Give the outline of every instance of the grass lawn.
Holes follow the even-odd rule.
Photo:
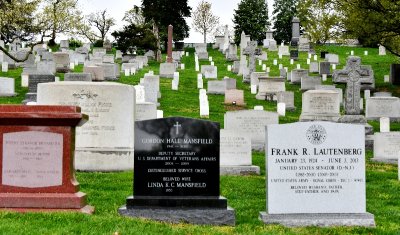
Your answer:
[[[265,166],[265,157],[263,152],[253,152],[253,164],[261,167],[261,176],[221,176],[221,195],[228,198],[228,204],[236,210],[236,227],[201,226],[185,224],[171,224],[141,219],[126,218],[118,215],[117,209],[124,204],[127,196],[132,195],[133,185],[133,172],[103,173],[76,172],[81,186],[81,191],[87,193],[89,204],[95,206],[97,211],[92,215],[88,215],[72,213],[30,213],[22,214],[6,212],[0,212],[0,234],[115,234],[166,234],[400,234],[400,182],[397,178],[397,166],[385,164],[373,163],[367,160],[367,211],[375,215],[377,228],[344,227],[324,228],[313,227],[297,228],[288,228],[278,225],[264,225],[258,218],[258,213],[266,209]],[[186,70],[180,70],[180,82],[178,91],[171,91],[171,79],[161,79],[160,86],[162,97],[159,109],[164,110],[164,117],[175,116],[181,116],[199,118],[199,92],[197,88],[197,73],[194,69],[194,49],[187,49],[190,53],[190,57],[183,57],[182,61],[186,66]],[[324,50],[341,55],[338,70],[342,68],[350,51],[354,50],[356,56],[361,56],[363,64],[371,64],[375,74],[377,90],[392,92],[394,96],[400,96],[400,88],[383,83],[383,76],[389,73],[389,64],[400,61],[392,55],[378,56],[378,48],[368,48],[328,46],[316,48],[317,52]],[[237,79],[237,88],[245,90],[245,101],[248,109],[252,109],[255,105],[262,105],[266,111],[276,111],[276,103],[256,100],[255,95],[251,95],[249,85],[241,82],[241,78],[226,70],[227,65],[232,63],[225,61],[225,57],[220,52],[209,49],[209,53],[218,68],[218,76],[220,80],[225,76]],[[1,74],[0,76],[15,78],[17,97],[7,98],[0,98],[0,104],[20,104],[28,88],[20,88],[22,68]],[[209,95],[210,111],[210,120],[220,122],[223,128],[223,115],[231,107],[223,105],[224,97],[220,95]],[[286,82],[286,90],[295,91],[295,111],[286,113],[286,117],[280,117],[280,123],[296,122],[301,112],[301,93],[299,85],[291,85]],[[132,85],[138,84],[141,76],[152,69],[156,75],[159,71],[159,64],[151,60],[148,67],[133,76],[126,77],[122,73],[119,82]],[[268,61],[264,61],[271,70],[271,76],[279,75],[278,66],[272,66],[273,59],[278,59],[276,52],[268,52]],[[296,67],[296,64],[290,65],[288,56],[278,61],[290,70]],[[299,59],[302,68],[309,68],[306,64],[307,54],[300,52]],[[391,130],[400,131],[399,123],[392,123]],[[375,131],[379,130],[379,122],[370,122]],[[76,72],[82,71],[82,65],[75,67]],[[372,157],[372,152],[368,150],[367,155],[368,160]],[[364,57],[364,50],[369,50],[369,55]],[[200,64],[209,64],[209,61],[201,61]],[[257,64],[257,71],[261,71],[262,67]],[[323,84],[332,84],[331,79]],[[337,87],[345,88],[344,84]]]

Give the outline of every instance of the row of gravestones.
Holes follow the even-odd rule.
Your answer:
[[[305,122],[290,124],[268,124],[265,129],[267,177],[267,198],[266,211],[260,213],[260,219],[267,223],[278,223],[288,226],[335,226],[339,225],[352,226],[375,226],[374,216],[366,211],[364,128],[358,125],[318,122]],[[126,216],[141,217],[170,222],[186,222],[200,224],[235,225],[235,211],[228,206],[226,198],[220,196],[219,176],[220,172],[220,134],[219,123],[180,117],[172,117],[152,120],[138,121],[134,124],[134,137],[128,138],[134,145],[134,195],[126,199],[126,205],[119,209],[119,213]],[[6,210],[27,211],[44,211],[48,210],[79,211],[93,214],[94,208],[86,204],[86,195],[78,190],[78,185],[74,177],[73,158],[74,145],[82,142],[79,132],[74,139],[75,126],[84,125],[80,128],[85,128],[87,118],[76,106],[0,106],[2,123],[0,129],[3,138],[1,160],[2,179],[0,187],[0,206]],[[96,99],[96,93],[85,92],[77,95],[86,99]],[[228,137],[240,142],[245,140],[237,137]],[[94,128],[89,128],[85,131],[94,131]],[[264,130],[265,126],[258,127]]]

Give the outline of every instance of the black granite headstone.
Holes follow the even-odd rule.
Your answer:
[[[320,52],[320,56],[323,60],[324,59],[326,58],[326,54],[330,53],[326,51],[322,51]]]
[[[396,85],[400,85],[400,64],[391,64],[390,69],[390,80],[391,84]]]
[[[28,85],[28,89],[29,93],[37,93],[37,87],[39,83],[55,82],[55,76],[50,74],[32,74],[30,75],[29,76]]]
[[[228,209],[226,198],[220,197],[219,174],[219,146],[220,138],[219,123],[183,117],[172,117],[168,118],[140,121],[135,122],[134,186],[134,195],[127,199],[126,207],[120,209],[121,214],[134,217],[144,217],[162,221],[178,222],[171,218],[162,218],[166,211],[171,214],[179,213],[180,220],[192,223],[217,224],[232,224],[232,217],[234,222],[234,213],[232,209]],[[206,219],[198,220],[198,215],[193,216],[193,209],[197,213],[202,210]],[[215,216],[229,217],[229,223],[218,221]],[[158,209],[158,212],[153,211]]]
[[[31,74],[29,75],[28,84],[28,93],[25,94],[25,99],[21,102],[24,104],[26,104],[30,102],[36,102],[37,98],[37,88],[39,83],[55,82],[55,76],[51,74]]]
[[[290,50],[290,59],[297,60],[298,60],[299,55],[299,51],[297,50]]]

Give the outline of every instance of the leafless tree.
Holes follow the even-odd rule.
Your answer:
[[[205,43],[206,43],[207,37],[207,33],[211,33],[216,26],[218,26],[219,22],[219,17],[214,15],[211,10],[211,8],[212,4],[203,0],[198,5],[195,11],[192,13],[193,17],[193,24],[192,24],[195,30],[196,31],[203,34],[204,42]]]

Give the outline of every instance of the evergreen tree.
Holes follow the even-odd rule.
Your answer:
[[[268,20],[268,10],[267,5],[264,0],[242,0],[238,5],[238,9],[235,9],[234,17],[233,21],[234,25],[235,43],[239,44],[242,31],[246,32],[246,35],[250,35],[252,40],[256,40],[260,43],[265,39],[265,35],[266,29],[270,24]]]
[[[166,44],[167,40],[168,32],[167,34],[168,25],[172,25],[174,27],[173,32],[173,36],[175,41],[183,40],[185,38],[189,36],[189,27],[186,22],[185,17],[191,17],[191,7],[188,6],[188,0],[176,0],[172,3],[171,1],[163,0],[142,0],[142,7],[143,15],[146,21],[153,24],[153,32],[157,40],[157,48],[156,56],[158,61],[162,60],[161,59],[160,45],[162,41]]]
[[[292,20],[293,18],[296,14],[296,6],[297,0],[275,0],[273,7],[274,8],[273,13],[274,34],[274,39],[279,43],[283,42],[281,41],[289,42],[291,41],[292,33]]]

